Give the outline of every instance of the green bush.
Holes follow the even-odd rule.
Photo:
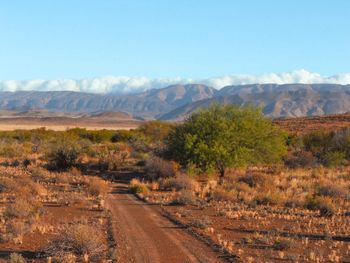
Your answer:
[[[260,109],[249,107],[239,107],[231,105],[223,106],[214,105],[207,109],[201,110],[193,114],[182,124],[175,127],[166,139],[166,149],[164,155],[168,158],[174,159],[184,166],[193,164],[204,172],[214,168],[223,178],[227,168],[261,164],[268,164],[280,162],[287,149],[285,136],[282,131],[272,124],[271,120],[264,117]]]
[[[325,155],[324,160],[324,164],[329,167],[337,167],[341,165],[344,161],[346,156],[344,152],[340,152],[337,151],[333,152],[327,152]]]
[[[149,192],[149,189],[147,185],[142,183],[138,184],[130,185],[129,188],[130,192],[134,194],[145,194]]]

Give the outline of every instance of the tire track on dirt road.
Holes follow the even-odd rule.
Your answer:
[[[196,262],[209,263],[215,263],[226,262],[222,258],[209,247],[189,234],[183,229],[161,215],[160,207],[156,205],[151,205],[140,201],[127,191],[127,185],[123,184],[114,184],[112,193],[108,195],[107,202],[107,208],[111,211],[113,227],[117,244],[119,262],[153,263],[162,262],[170,263],[174,262],[185,263],[192,263]]]

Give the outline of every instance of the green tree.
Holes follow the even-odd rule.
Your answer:
[[[226,169],[232,167],[240,167],[248,165],[273,163],[281,161],[281,158],[287,151],[285,134],[272,123],[270,119],[264,117],[260,109],[252,107],[239,107],[231,105],[222,106],[214,105],[210,107],[199,111],[193,114],[182,124],[175,127],[166,139],[166,145],[165,156],[175,160],[184,165],[194,164],[203,172],[214,169],[219,172],[221,177],[224,177]]]

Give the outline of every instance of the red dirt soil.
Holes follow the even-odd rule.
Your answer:
[[[181,263],[190,262],[225,262],[218,254],[212,251],[210,247],[193,237],[183,229],[170,221],[161,215],[161,208],[157,205],[150,205],[140,201],[130,194],[128,195],[127,186],[122,184],[115,184],[113,193],[110,194],[107,201],[108,208],[111,210],[113,219],[113,226],[117,243],[118,254],[119,258],[118,262],[177,262]]]

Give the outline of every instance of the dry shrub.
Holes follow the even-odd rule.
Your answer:
[[[32,166],[29,168],[29,172],[30,170],[32,180],[34,180],[36,182],[46,182],[52,177],[50,173],[45,169],[41,167],[36,166]]]
[[[82,176],[82,172],[78,169],[75,167],[74,167],[70,169],[68,173],[72,176],[74,177],[78,177]]]
[[[197,182],[188,176],[183,174],[181,174],[176,177],[167,179],[161,181],[161,188],[167,190],[177,190],[175,191],[187,190],[196,192],[199,190],[199,186]]]
[[[75,263],[77,262],[77,258],[74,254],[70,253],[65,253],[67,254],[61,255],[60,255],[59,259],[58,257],[54,257],[54,261],[52,262],[59,263]]]
[[[175,162],[171,161],[167,161],[161,158],[157,157],[153,157],[149,159],[148,159],[146,163],[145,169],[147,177],[152,180],[155,180],[161,178],[166,178],[173,177],[175,176],[178,169],[178,165]]]
[[[148,188],[147,184],[140,182],[137,178],[136,180],[135,178],[130,181],[129,188],[130,192],[134,194],[147,194],[149,192],[149,188]]]
[[[277,191],[271,190],[266,191],[268,192],[259,192],[255,198],[256,203],[260,205],[276,205],[280,204],[283,200],[283,197],[281,193]]]
[[[235,192],[229,191],[226,190],[221,187],[217,187],[212,193],[212,199],[216,201],[235,201],[237,196],[237,194]]]
[[[4,215],[8,218],[25,218],[25,219],[38,216],[41,212],[42,206],[41,202],[36,201],[32,198],[26,197],[22,197],[17,198],[14,203],[10,204],[6,209],[4,213]]]
[[[121,143],[117,145],[117,149],[111,149],[107,146],[104,150],[103,148],[99,153],[100,158],[98,163],[101,170],[107,170],[111,171],[116,170],[123,166],[126,162],[130,155],[131,150],[129,146],[126,144]]]
[[[304,167],[314,167],[317,163],[317,159],[311,152],[302,150],[298,150],[291,153],[285,158],[285,162],[286,166],[291,168]]]
[[[308,209],[313,210],[319,210],[321,216],[333,216],[335,213],[335,208],[333,204],[331,199],[328,197],[308,196],[306,199],[305,203],[305,207]]]
[[[108,191],[108,186],[107,182],[102,179],[94,177],[88,180],[87,186],[87,190],[90,195],[95,196],[101,196],[105,195]]]
[[[336,197],[341,198],[346,198],[348,195],[349,194],[347,190],[343,187],[339,185],[332,182],[325,182],[318,185],[316,185],[316,194],[320,196]]]
[[[196,199],[192,191],[184,190],[178,194],[178,196],[170,203],[173,205],[195,205],[197,200]]]
[[[204,218],[195,219],[190,222],[190,226],[197,228],[204,229],[208,227],[212,224],[211,220],[207,217],[202,217]]]
[[[65,205],[67,206],[75,204],[79,204],[85,206],[87,203],[86,197],[84,197],[81,193],[73,192],[59,192],[61,193],[57,194],[57,203],[61,205]]]
[[[92,259],[97,259],[103,257],[107,249],[104,238],[101,232],[96,227],[80,224],[76,224],[74,225],[68,225],[63,229],[58,237],[54,239],[46,250],[50,255],[62,257],[69,253],[73,253],[74,255],[81,256],[88,255]]]
[[[99,159],[99,160],[98,164],[100,169],[106,171],[112,171],[116,170],[121,167],[122,162],[121,162],[119,154],[115,153],[109,153],[104,155]]]
[[[278,239],[280,240],[276,240],[273,245],[273,248],[277,250],[287,250],[293,247],[293,243],[292,240],[286,239]]]
[[[26,225],[26,223],[21,220],[11,220],[7,227],[7,233],[8,233],[16,237],[17,236],[22,235],[27,231],[29,230],[28,225]]]
[[[27,262],[21,254],[15,253],[11,253],[11,254],[7,262],[10,263],[25,263]]]
[[[8,192],[13,192],[17,188],[17,184],[16,183],[13,179],[5,177],[0,177],[0,191],[1,193]]]
[[[248,185],[253,188],[266,185],[272,181],[271,176],[269,176],[265,174],[259,173],[250,173],[238,178],[238,182],[242,182]]]

